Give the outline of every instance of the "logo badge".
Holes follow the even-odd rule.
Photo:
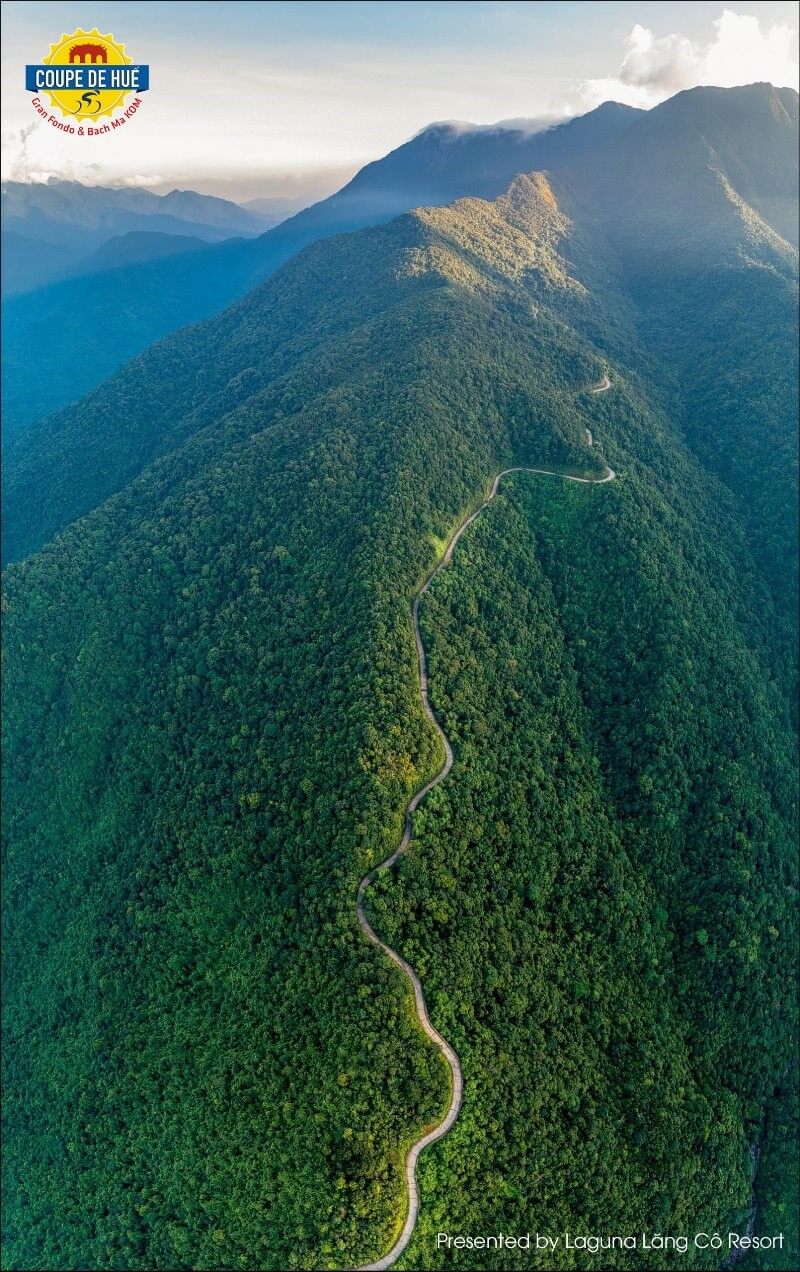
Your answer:
[[[149,89],[149,65],[136,64],[126,53],[124,45],[116,41],[112,35],[103,35],[95,28],[89,32],[79,28],[71,35],[63,34],[40,64],[26,66],[26,90],[37,93],[46,93],[53,107],[59,109],[62,116],[80,125],[90,124],[125,107],[126,98],[132,93],[137,94]]]

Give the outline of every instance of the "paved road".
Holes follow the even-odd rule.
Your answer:
[[[429,699],[426,656],[419,625],[419,604],[434,579],[450,563],[456,545],[466,530],[496,496],[500,482],[509,474],[519,472],[532,473],[585,484],[602,484],[614,480],[616,474],[609,466],[604,477],[579,477],[537,468],[511,467],[495,475],[488,497],[478,509],[465,518],[453,534],[440,561],[428,577],[413,601],[412,614],[419,669],[421,699],[424,712],[442,742],[445,758],[439,772],[413,795],[406,808],[403,837],[397,849],[360,881],[357,899],[358,921],[367,938],[387,955],[405,974],[412,986],[418,1019],[424,1032],[437,1046],[447,1062],[451,1076],[451,1098],[445,1117],[411,1146],[407,1155],[405,1172],[409,1201],[407,1215],[401,1232],[391,1250],[378,1261],[362,1266],[357,1272],[380,1272],[391,1267],[408,1245],[416,1224],[419,1208],[419,1194],[416,1179],[416,1163],[422,1150],[448,1133],[458,1116],[462,1102],[463,1082],[459,1059],[455,1051],[430,1022],[419,978],[412,966],[378,937],[363,913],[365,892],[379,872],[391,867],[410,845],[412,815],[426,795],[447,777],[454,760],[452,748],[431,707]],[[612,386],[607,375],[591,392],[603,392]],[[587,428],[588,445],[592,445],[592,436]]]

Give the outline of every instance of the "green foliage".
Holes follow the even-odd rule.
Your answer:
[[[797,1084],[797,1061],[782,1076],[780,1083],[767,1107],[762,1143],[762,1152],[755,1180],[755,1235],[772,1237],[782,1233],[785,1240],[779,1249],[754,1251],[740,1261],[739,1266],[746,1272],[792,1272],[800,1259],[800,1207],[797,1184],[798,1146],[800,1142],[800,1107]]]
[[[436,705],[458,757],[452,773],[415,818],[414,848],[372,901],[371,922],[423,975],[433,1020],[462,1057],[465,1109],[455,1128],[424,1162],[421,1221],[403,1266],[498,1267],[497,1252],[436,1252],[436,1233],[697,1232],[736,1219],[750,1191],[746,1145],[758,1137],[762,1109],[791,1044],[793,994],[782,972],[793,957],[793,751],[788,730],[775,731],[776,702],[730,610],[731,544],[704,478],[688,473],[690,488],[679,493],[616,446],[611,457],[622,478],[596,489],[516,475],[459,546],[454,566],[434,583],[421,614]],[[682,1265],[715,1268],[719,1257],[694,1251]],[[563,1245],[545,1266],[573,1268],[575,1257]],[[635,1267],[634,1255],[605,1253],[604,1266]],[[619,394],[604,409],[635,422]],[[505,1253],[500,1267],[525,1267],[530,1255]],[[649,1267],[675,1267],[674,1255],[652,1256]]]
[[[503,457],[524,441],[550,463],[580,462],[585,452],[581,414],[566,386],[595,378],[598,364],[555,316],[536,318],[513,290],[465,291],[444,284],[459,258],[449,250],[429,269],[418,259],[390,293],[391,270],[432,232],[410,217],[396,242],[384,230],[364,239],[361,281],[351,270],[349,310],[321,259],[306,261],[304,296],[281,276],[230,317],[226,345],[213,327],[182,338],[193,362],[162,351],[164,413],[114,437],[118,402],[142,382],[143,366],[135,364],[40,454],[38,474],[68,470],[91,423],[105,462],[88,462],[81,481],[55,484],[48,518],[70,497],[101,506],[7,573],[7,921],[13,938],[7,968],[8,1250],[15,1267],[338,1267],[390,1240],[403,1207],[403,1148],[447,1102],[446,1070],[419,1032],[403,978],[356,928],[354,900],[359,876],[395,846],[403,803],[437,761],[416,693],[409,599],[433,559],[432,540],[442,539]],[[247,398],[209,428],[188,382],[204,360],[217,384],[250,357],[248,340],[281,363],[310,293],[318,320],[283,376],[240,375],[228,399]],[[329,254],[358,263],[356,245],[343,239]],[[140,474],[110,499],[104,496],[137,466]],[[372,290],[374,319],[358,305]],[[397,357],[388,376],[378,349]],[[285,326],[274,320],[279,294]]]

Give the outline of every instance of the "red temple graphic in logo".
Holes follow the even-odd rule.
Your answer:
[[[107,64],[108,58],[106,49],[102,45],[90,43],[72,46],[69,52],[69,63],[92,64],[100,63]]]

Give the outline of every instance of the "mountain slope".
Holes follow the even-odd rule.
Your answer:
[[[9,294],[28,290],[37,273],[47,274],[49,280],[55,277],[72,279],[122,268],[130,264],[156,260],[187,251],[204,250],[205,244],[203,240],[190,235],[140,230],[114,236],[89,253],[68,251],[40,241],[29,240],[13,233],[3,233],[2,240],[4,269],[3,282],[4,291]]]
[[[682,1214],[717,1230],[727,1206],[732,1230],[743,1229],[749,1186],[746,1144],[758,1138],[762,1111],[780,1072],[775,992],[787,965],[767,930],[789,927],[792,879],[790,749],[776,763],[773,697],[728,620],[729,587],[708,587],[717,565],[714,499],[701,506],[703,484],[682,470],[699,543],[671,498],[615,451],[623,476],[605,490],[571,489],[519,475],[435,590],[423,613],[436,708],[459,753],[451,777],[415,821],[415,848],[372,903],[369,919],[388,942],[425,973],[425,989],[436,1023],[461,1056],[466,1098],[464,1117],[422,1171],[422,1217],[405,1266],[516,1267],[512,1254],[438,1251],[436,1232],[527,1231],[528,1215],[547,1232],[651,1231],[656,1215],[674,1231]],[[654,1252],[647,1267],[719,1266],[718,1262]],[[548,1259],[550,1267],[590,1267],[589,1255]],[[751,1048],[776,1047],[773,1065],[753,1066]],[[769,900],[759,885],[742,895],[743,881],[773,877]],[[628,1267],[624,1254],[604,1253],[604,1266]],[[752,1022],[747,1041],[737,1035],[744,1010]],[[606,421],[596,421],[595,435],[606,438]]]
[[[783,238],[796,246],[798,241],[797,199],[798,195],[798,158],[794,143],[798,126],[798,93],[790,88],[776,88],[766,82],[735,90],[707,88],[677,95],[670,109],[675,115],[686,117],[718,156],[734,190]]]
[[[683,388],[642,317],[645,279],[608,229],[581,209],[576,165],[568,178],[521,177],[493,204],[474,197],[314,244],[223,315],[162,341],[45,428],[34,429],[13,481],[12,565],[6,579],[6,1259],[13,1266],[355,1266],[388,1250],[403,1214],[403,1150],[447,1105],[447,1073],[419,1033],[402,977],[359,933],[354,907],[359,878],[398,844],[405,801],[439,762],[419,701],[409,602],[463,514],[480,502],[494,473],[513,463],[593,473],[612,463],[618,480],[595,488],[517,475],[465,535],[422,609],[432,698],[455,748],[455,767],[414,818],[414,848],[374,897],[369,921],[418,968],[434,1024],[460,1052],[466,1100],[456,1127],[421,1160],[422,1218],[407,1266],[517,1266],[473,1251],[437,1251],[436,1231],[513,1231],[534,1214],[539,1231],[720,1230],[741,1220],[750,1191],[748,1151],[794,1044],[790,979],[795,921],[793,737],[770,586],[738,492],[722,479],[690,428],[697,384]],[[772,243],[740,216],[713,262],[701,225],[730,195],[712,179],[680,210],[698,268],[729,271],[733,297],[724,328],[694,325],[693,342],[737,376],[750,335],[774,323],[776,290],[751,291],[752,277],[789,287]],[[650,302],[685,353],[677,315],[688,266],[660,255]],[[781,391],[759,404],[781,448],[795,425]],[[742,433],[731,429],[730,458],[741,466]],[[712,1252],[693,1252],[691,1267],[718,1267]],[[614,392],[587,392],[608,367]]]
[[[122,267],[126,265],[180,254],[184,252],[202,250],[204,245],[201,239],[187,234],[166,234],[149,231],[132,231],[110,239],[81,260],[78,267],[82,275]]]
[[[594,364],[554,316],[534,319],[507,279],[517,268],[502,242],[482,263],[473,255],[469,287],[452,282],[463,261],[423,218],[408,216],[397,225],[314,248],[301,276],[275,279],[238,311],[225,358],[253,359],[276,327],[295,341],[289,352],[273,337],[279,374],[233,409],[221,400],[205,426],[173,425],[167,453],[55,545],[9,575],[8,610],[24,644],[28,589],[40,586],[47,626],[57,619],[58,601],[44,577],[66,551],[94,598],[62,627],[61,657],[74,660],[88,637],[107,668],[87,697],[80,672],[53,715],[45,704],[61,677],[33,686],[22,650],[7,646],[17,688],[9,688],[9,765],[23,783],[9,816],[11,925],[34,923],[52,951],[28,1015],[25,965],[8,964],[14,1135],[21,1151],[8,1178],[12,1259],[149,1262],[160,1244],[167,1263],[248,1261],[275,1267],[367,1253],[401,1202],[398,1145],[435,1111],[444,1092],[437,1060],[420,1041],[396,976],[355,938],[352,876],[394,835],[397,804],[434,758],[415,697],[403,595],[432,557],[427,529],[440,535],[526,420],[534,393],[543,424],[530,441],[534,453],[580,463],[584,420],[569,388],[592,377]],[[72,845],[58,895],[28,910],[25,881],[53,869],[61,816]],[[59,780],[45,759],[76,693],[82,704],[74,742],[83,758],[82,773],[63,763]],[[49,816],[22,777],[31,745],[58,788]],[[81,1120],[80,1180],[69,1168],[72,1113],[41,1101],[53,1081]],[[44,832],[34,853],[19,840],[30,815]],[[46,1214],[73,1215],[77,1225],[67,1243]],[[110,935],[99,961],[80,962],[103,930]],[[321,312],[330,332],[306,331],[300,316]],[[82,1219],[100,1207],[110,1214],[93,1235]],[[221,765],[218,748],[228,732],[241,736]],[[208,1226],[201,1198],[210,1187],[217,1216]],[[166,1115],[155,1141],[150,1118],[154,1100]],[[82,800],[94,789],[101,804],[87,820]],[[388,379],[378,350],[392,350],[396,372]],[[351,297],[345,330],[335,317],[345,294]],[[251,948],[256,962],[242,974],[238,951]],[[339,1198],[319,1225],[319,1198]],[[122,1232],[114,1197],[129,1198]],[[128,635],[125,595],[139,613]],[[63,1046],[74,1027],[81,1037],[70,1057]],[[33,1049],[17,1046],[32,1028],[39,1041]],[[181,592],[204,593],[175,611]],[[348,289],[338,282],[346,253]]]
[[[513,124],[482,127],[449,123],[434,124],[381,159],[364,166],[342,190],[295,217],[295,226],[315,226],[329,234],[388,218],[419,204],[446,203],[469,194],[490,199],[502,193],[516,173],[559,167],[625,133],[643,112],[609,101],[585,115],[557,125],[531,129]]]
[[[796,222],[798,202],[797,135],[797,93],[759,84],[733,90],[695,89],[677,96],[647,114],[624,145],[614,144],[558,175],[553,184],[564,207],[613,265],[635,313],[640,338],[659,361],[683,421],[686,438],[705,466],[727,484],[738,500],[754,554],[771,587],[772,601],[782,627],[786,677],[795,678],[798,538],[797,521],[790,512],[798,503],[797,438],[787,421],[797,419],[797,253],[742,196],[745,190],[760,204],[793,209]]]
[[[12,231],[3,230],[0,239],[2,246],[2,287],[4,296],[46,285],[56,278],[80,256],[79,251],[67,251],[51,243]]]
[[[696,269],[706,258],[718,263],[721,256],[738,252],[753,244],[770,263],[794,269],[796,257],[778,228],[761,214],[772,205],[796,210],[798,197],[797,92],[761,84],[732,89],[694,89],[678,94],[642,116],[630,133],[568,167],[562,174],[564,185],[580,203],[583,224],[602,223],[621,253],[629,255],[628,272],[657,273],[660,254],[671,271]],[[780,215],[780,225],[792,217]],[[743,116],[749,127],[740,126]]]
[[[541,222],[542,246],[532,249],[510,199],[494,205],[467,202],[466,211],[476,216],[475,226],[456,238],[448,210],[422,210],[365,233],[358,241],[360,267],[344,293],[330,285],[332,270],[351,275],[353,242],[345,235],[307,249],[264,286],[201,327],[175,334],[131,363],[82,402],[30,431],[9,461],[5,547],[8,559],[26,555],[71,521],[94,508],[137,475],[143,467],[213,421],[221,409],[227,413],[266,390],[276,393],[284,375],[324,345],[337,373],[353,355],[352,340],[368,321],[384,322],[394,308],[402,312],[418,293],[438,288],[444,278],[483,290],[504,280],[513,283],[526,268],[539,266],[545,279],[568,283],[546,243],[563,223],[541,179],[519,179],[529,205],[523,226]],[[492,230],[490,259],[481,261],[482,272],[474,273],[473,256],[487,251],[482,235]],[[128,406],[133,402],[146,404],[133,415]],[[453,224],[457,231],[461,220],[457,212]],[[87,454],[86,435],[93,441]],[[153,385],[163,386],[154,397]]]
[[[243,208],[254,213],[263,219],[266,228],[271,228],[273,224],[278,224],[301,210],[308,202],[301,197],[283,196],[262,196],[240,203]]]
[[[376,163],[366,166],[342,191],[296,215],[256,240],[211,247],[201,266],[188,272],[177,262],[163,262],[159,268],[142,266],[85,284],[56,285],[16,299],[6,306],[4,376],[7,433],[81,396],[131,356],[167,332],[214,312],[251,288],[302,247],[316,239],[382,221],[421,202],[441,203],[465,195],[498,196],[517,172],[538,168],[556,170],[575,163],[581,155],[602,152],[618,138],[617,155],[624,155],[629,128],[644,124],[644,114],[610,102],[587,115],[534,135],[511,129],[460,131],[448,125],[435,126]],[[686,96],[689,112],[672,107],[684,143],[704,129],[719,148],[727,180],[748,206],[761,211],[773,231],[788,232],[796,199],[797,169],[796,140],[797,94],[757,84],[741,90],[696,90],[672,100],[677,104]],[[714,110],[696,93],[723,94]],[[679,162],[675,172],[678,188],[685,187],[686,175]],[[672,190],[667,188],[665,213],[675,205]],[[736,137],[742,137],[743,156],[734,155]],[[85,337],[87,328],[95,333],[90,350]],[[649,136],[645,130],[641,146],[646,157]],[[121,310],[116,300],[121,292],[127,298]],[[742,114],[749,120],[748,129],[741,128]]]
[[[447,126],[433,127],[362,171],[341,191],[296,215],[254,241],[216,246],[188,272],[182,262],[162,262],[158,267],[142,266],[83,284],[56,285],[7,304],[5,315],[4,396],[8,432],[78,398],[109,375],[122,363],[166,333],[215,312],[257,284],[307,244],[333,234],[384,221],[421,203],[442,203],[464,195],[498,196],[519,171],[556,167],[628,127],[638,112],[610,102],[585,116],[537,134],[501,129],[462,133]],[[90,351],[86,343],[86,330],[94,332]]]

